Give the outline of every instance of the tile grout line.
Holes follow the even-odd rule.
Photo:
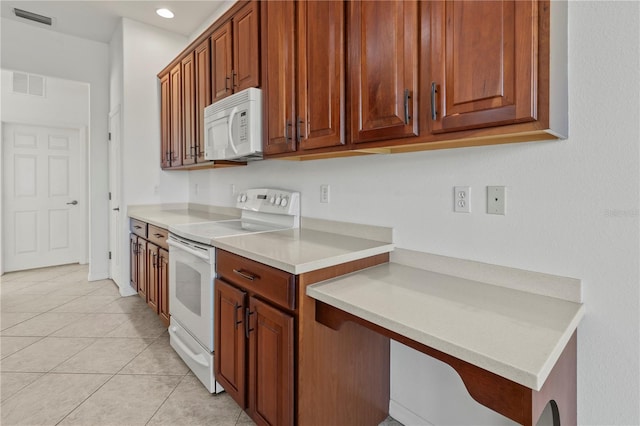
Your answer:
[[[112,380],[115,375],[116,374],[112,374],[104,383],[98,387],[77,405],[66,414],[64,415],[62,419],[56,423],[56,426],[62,422],[70,415],[75,411],[90,398],[103,387]],[[67,373],[50,373],[53,374],[69,374]]]
[[[182,377],[182,378],[175,386],[172,390],[164,399],[158,406],[154,412],[145,423],[145,426],[147,426],[162,407],[174,393],[182,382],[184,381],[188,374],[189,373],[185,373]]]

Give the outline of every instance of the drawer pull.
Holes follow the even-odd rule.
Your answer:
[[[260,277],[256,275],[246,272],[242,270],[233,269],[233,272],[242,277],[251,281],[253,281],[257,278],[258,280]]]
[[[159,233],[155,233],[154,236],[157,238],[163,238],[164,236],[164,235]]]
[[[142,229],[142,227],[138,225],[134,225],[134,228],[138,229]]]

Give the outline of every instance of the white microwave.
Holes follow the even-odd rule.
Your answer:
[[[205,160],[222,160],[241,161],[258,160],[262,159],[262,93],[260,89],[254,88],[248,88],[214,103],[204,109],[205,153]]]

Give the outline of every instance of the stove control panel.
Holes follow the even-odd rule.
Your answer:
[[[276,189],[249,189],[237,195],[236,203],[236,207],[245,211],[286,215],[295,216],[299,216],[300,212],[300,193],[292,191]]]

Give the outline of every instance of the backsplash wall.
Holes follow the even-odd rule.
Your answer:
[[[640,424],[638,401],[640,397],[640,343],[639,243],[640,239],[639,100],[637,96],[640,86],[640,55],[637,48],[640,24],[640,3],[569,2],[569,87],[570,139],[557,142],[541,142],[414,153],[299,162],[268,160],[237,168],[189,172],[189,201],[208,204],[233,205],[232,184],[238,191],[251,187],[281,187],[302,192],[302,214],[306,216],[394,227],[396,246],[400,247],[582,279],[587,313],[578,332],[578,423],[583,424]],[[428,422],[440,425],[465,421],[477,424],[472,409],[461,409],[464,420],[445,412],[447,404],[429,404],[427,390],[445,380],[420,357],[395,346],[392,364],[392,398]],[[507,186],[506,216],[486,215],[486,185]],[[471,214],[453,213],[453,186],[471,185]],[[425,380],[404,381],[407,367],[427,370]],[[330,184],[330,204],[320,204],[320,184]],[[502,422],[499,418],[487,419],[486,424]],[[593,90],[593,82],[600,82],[599,90]]]

